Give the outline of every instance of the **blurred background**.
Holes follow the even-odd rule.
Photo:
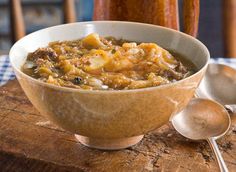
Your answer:
[[[200,9],[199,30],[198,37],[209,49],[212,57],[220,57],[224,56],[223,40],[222,13],[222,0],[200,0]],[[63,19],[62,14],[62,0],[22,0],[22,4],[24,17],[24,21],[26,25],[27,34],[40,29],[51,26],[61,24]],[[11,46],[10,31],[9,25],[10,21],[9,17],[8,0],[0,0],[0,51],[8,53]],[[75,0],[75,5],[77,16],[77,21],[88,21],[92,20],[93,10],[93,0]],[[181,7],[182,0],[179,1],[180,4],[179,7]]]

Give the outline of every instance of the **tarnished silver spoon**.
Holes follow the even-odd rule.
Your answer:
[[[198,97],[205,98],[209,99],[214,100],[225,106],[226,109],[231,112],[231,113],[236,115],[236,70],[226,65],[211,63],[213,64],[209,64],[208,68],[204,77],[196,91],[197,98]]]
[[[215,140],[223,136],[228,130],[230,128],[231,122],[229,115],[225,108],[221,105],[211,100],[199,98],[194,98],[196,99],[192,99],[184,110],[177,114],[172,118],[172,123],[175,129],[182,135],[190,139],[195,140],[207,140],[216,156],[221,172],[228,172],[228,170]]]

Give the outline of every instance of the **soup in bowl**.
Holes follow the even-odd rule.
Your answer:
[[[96,22],[85,22],[61,25],[40,30],[26,36],[14,44],[10,52],[10,60],[20,85],[29,99],[39,112],[57,125],[75,134],[76,138],[83,144],[91,147],[103,149],[117,149],[129,147],[139,142],[144,134],[160,127],[168,122],[171,117],[183,109],[192,97],[205,72],[209,59],[209,53],[206,47],[198,40],[181,32],[159,26],[130,22],[106,21],[98,21]]]

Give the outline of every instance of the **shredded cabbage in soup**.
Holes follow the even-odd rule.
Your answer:
[[[40,48],[33,52],[28,54],[27,59],[22,68],[23,72],[35,78],[44,82],[60,86],[91,90],[113,90],[134,89],[157,86],[183,79],[193,73],[193,70],[188,67],[166,50],[154,43],[138,43],[121,40],[117,40],[111,37],[107,38],[104,38],[93,32],[82,39],[71,41],[51,42],[46,48]]]

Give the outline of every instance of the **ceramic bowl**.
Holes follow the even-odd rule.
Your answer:
[[[10,60],[15,72],[17,78],[22,88],[29,99],[38,111],[58,126],[75,134],[76,138],[83,144],[92,147],[103,149],[116,149],[125,148],[133,145],[140,141],[144,134],[160,127],[167,123],[171,117],[180,111],[187,105],[204,74],[209,60],[209,53],[207,49],[201,42],[194,38],[183,33],[170,29],[153,25],[129,22],[107,21],[98,21],[94,22],[84,22],[61,25],[40,30],[24,37],[14,44],[10,51]],[[93,32],[95,32],[103,36],[112,36],[140,42],[154,42],[165,48],[172,50],[181,54],[196,65],[198,71],[191,76],[177,82],[160,86],[133,90],[105,91],[98,90],[92,91],[81,90],[56,86],[41,82],[25,74],[21,71],[21,67],[25,61],[28,53],[45,46],[50,42],[60,40],[72,40],[81,38]]]

